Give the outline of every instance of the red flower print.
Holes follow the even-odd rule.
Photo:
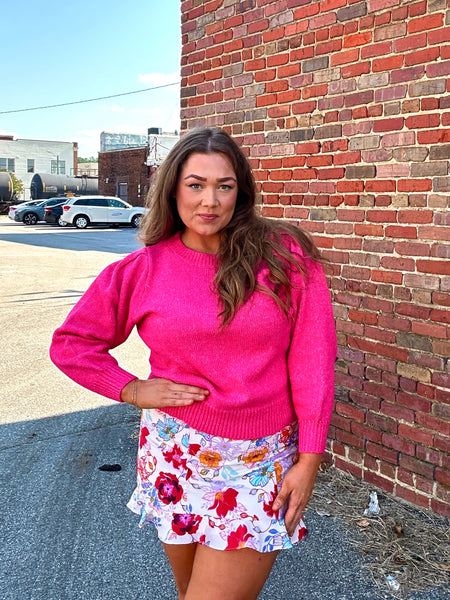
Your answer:
[[[168,473],[161,473],[158,477],[156,481],[155,485],[157,489],[159,498],[161,499],[164,504],[176,503],[182,498],[183,490],[176,476],[172,474]]]
[[[189,454],[195,456],[200,449],[201,448],[200,444],[189,444],[188,451]]]
[[[308,530],[305,528],[307,527],[303,527],[299,529],[298,534],[298,541],[302,540],[307,534],[308,536]]]
[[[146,428],[145,426],[141,428],[140,433],[140,440],[139,447],[142,448],[146,442],[147,436],[149,435],[149,431],[147,427]]]
[[[275,488],[273,492],[271,493],[270,498],[268,503],[264,502],[263,504],[263,508],[266,513],[269,517],[274,517],[279,520],[279,508],[277,511],[273,511],[273,503],[278,494],[278,490],[276,485]]]
[[[172,530],[179,535],[194,534],[198,529],[199,525],[201,521],[201,516],[192,514],[174,514],[172,522]]]
[[[292,434],[292,427],[290,426],[286,426],[280,433],[279,440],[281,444],[287,445],[289,442],[290,438]]]
[[[175,444],[172,450],[166,451],[162,453],[165,459],[169,464],[172,463],[175,468],[178,469],[181,467],[185,469],[187,468],[186,459],[182,458],[183,452],[181,448],[176,444]]]
[[[213,505],[208,508],[211,509],[216,509],[217,515],[220,517],[225,517],[229,511],[234,509],[237,505],[236,498],[239,493],[235,490],[230,488],[222,492],[216,492],[215,499]]]
[[[148,452],[145,454],[140,456],[137,461],[137,471],[141,479],[145,480],[147,478],[154,472],[157,463],[157,459],[152,455]]]
[[[242,548],[246,546],[246,542],[249,538],[254,537],[252,534],[248,533],[246,525],[240,525],[235,532],[233,532],[228,536],[227,540],[228,544],[227,545],[226,550],[232,550]]]

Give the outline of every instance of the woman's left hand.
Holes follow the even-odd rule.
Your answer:
[[[312,493],[316,477],[322,458],[322,454],[301,453],[298,462],[291,467],[284,478],[281,489],[274,501],[272,508],[274,511],[279,510],[282,506],[286,504],[287,508],[284,519],[288,534],[292,536],[303,515],[305,509]]]

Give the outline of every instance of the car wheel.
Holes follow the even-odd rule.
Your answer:
[[[65,221],[61,219],[63,218],[59,217],[57,222],[60,227],[64,227],[68,226],[68,223]]]
[[[36,214],[29,212],[31,213],[26,213],[23,218],[23,223],[27,225],[34,225],[38,222],[38,218]]]
[[[76,228],[83,229],[87,227],[90,221],[89,220],[87,216],[83,215],[80,215],[75,218],[73,222]]]
[[[142,219],[142,215],[138,214],[139,215],[134,215],[131,220],[131,224],[133,228],[138,228],[140,224]]]

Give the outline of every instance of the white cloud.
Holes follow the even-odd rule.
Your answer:
[[[101,106],[101,109],[106,111],[119,112],[125,112],[125,108],[116,104],[112,104],[114,105],[107,106],[105,105]]]
[[[75,135],[70,136],[66,141],[74,142],[78,142],[78,156],[80,157],[87,158],[91,156],[96,156],[100,148],[100,134],[103,129],[86,129],[78,131]]]
[[[157,86],[167,85],[173,83],[179,83],[180,77],[178,72],[168,74],[162,73],[138,74],[139,81],[143,83],[150,84]]]

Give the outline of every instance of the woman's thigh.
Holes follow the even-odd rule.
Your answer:
[[[188,588],[191,577],[195,555],[198,544],[194,543],[178,545],[174,544],[167,544],[163,543],[164,550],[168,559],[173,573],[176,586],[180,597],[183,598]]]
[[[189,600],[256,600],[268,577],[276,558],[278,552],[261,553],[247,548],[225,551],[213,549],[199,544],[195,552],[194,561],[189,584],[185,598]]]

